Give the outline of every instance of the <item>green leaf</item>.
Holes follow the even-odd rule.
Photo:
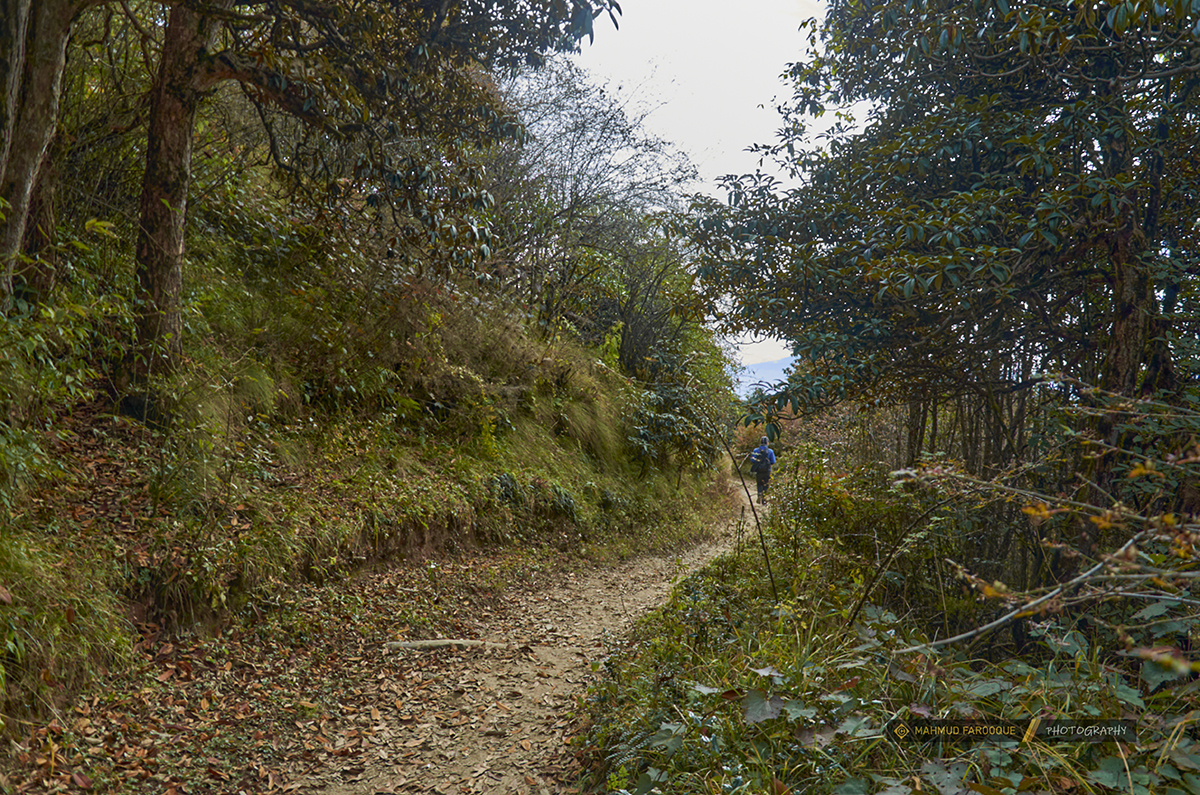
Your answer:
[[[809,719],[814,718],[817,714],[817,709],[812,707],[805,707],[801,702],[789,699],[784,702],[783,711],[790,720]]]
[[[1140,671],[1141,679],[1146,682],[1149,690],[1153,692],[1163,683],[1176,680],[1185,675],[1173,668],[1164,666],[1152,660],[1145,660],[1142,665]]]
[[[1128,789],[1128,785],[1125,766],[1124,762],[1120,758],[1111,756],[1102,760],[1096,769],[1087,773],[1087,778],[1100,785],[1114,789]]]
[[[960,691],[965,696],[980,698],[991,696],[1008,689],[1013,686],[1010,682],[998,680],[990,680],[974,683]]]
[[[872,727],[870,717],[861,715],[851,715],[844,720],[836,729],[836,733],[852,736],[875,736],[880,733]]]
[[[969,766],[964,762],[957,762],[948,767],[939,762],[930,761],[923,762],[921,769],[921,776],[935,787],[941,795],[961,795],[965,779],[969,771]]]
[[[1185,770],[1200,771],[1200,756],[1194,755],[1179,748],[1169,751],[1170,757],[1175,764]]]
[[[667,774],[663,771],[659,769],[651,767],[639,777],[635,790],[635,795],[646,795],[660,783],[667,779]]]
[[[833,790],[833,795],[867,795],[870,791],[870,784],[868,780],[863,778],[850,778],[835,786]]]
[[[742,701],[744,709],[744,718],[749,725],[759,723],[778,717],[784,706],[784,699],[777,695],[768,696],[760,690],[750,690]]]
[[[1145,705],[1138,691],[1132,688],[1122,679],[1118,679],[1114,687],[1114,691],[1118,699],[1126,703],[1141,709],[1145,709]]]
[[[664,749],[669,755],[683,747],[685,727],[681,724],[671,723],[663,723],[657,733],[651,737],[649,742],[651,746]]]
[[[1164,615],[1170,611],[1177,603],[1159,601],[1152,604],[1135,613],[1131,618],[1133,621],[1146,621]]]

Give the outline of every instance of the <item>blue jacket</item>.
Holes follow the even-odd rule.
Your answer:
[[[766,455],[765,458],[769,465],[773,467],[776,463],[776,457],[774,452],[769,446],[761,445],[759,447],[755,448],[754,453],[761,453],[765,451]]]

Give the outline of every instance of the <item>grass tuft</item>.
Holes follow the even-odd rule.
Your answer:
[[[6,531],[0,538],[0,731],[17,731],[29,719],[59,710],[70,697],[102,670],[127,659],[131,645],[131,627],[120,601],[100,574],[112,566],[84,550],[18,531]],[[93,575],[82,579],[77,575],[85,570]]]

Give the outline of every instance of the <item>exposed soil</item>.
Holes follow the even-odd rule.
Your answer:
[[[307,790],[335,795],[417,792],[539,795],[572,791],[578,777],[568,745],[574,724],[570,713],[592,675],[592,663],[603,659],[613,637],[625,632],[634,620],[662,602],[677,578],[694,571],[734,544],[738,517],[716,529],[709,540],[681,554],[637,559],[613,568],[566,576],[562,582],[540,591],[508,597],[499,612],[476,623],[471,633],[488,645],[464,649],[444,648],[430,651],[400,650],[389,652],[413,661],[413,679],[428,693],[420,712],[388,720],[375,728],[380,740],[375,758],[348,771],[329,766],[302,782]]]
[[[25,794],[58,792],[265,795],[415,793],[486,793],[532,795],[572,792],[580,776],[569,741],[577,728],[571,713],[598,663],[635,619],[664,600],[673,582],[737,543],[751,512],[743,504],[703,543],[683,553],[632,560],[616,567],[553,575],[543,570],[538,586],[496,589],[485,584],[503,565],[496,553],[420,566],[395,567],[330,587],[296,583],[269,610],[245,612],[212,635],[175,635],[152,623],[141,623],[134,666],[103,678],[46,723],[23,723],[25,731],[0,751],[0,792]],[[483,641],[478,646],[414,650],[388,646],[432,636]]]

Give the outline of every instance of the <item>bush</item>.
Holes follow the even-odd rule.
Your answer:
[[[20,301],[16,312],[0,318],[0,509],[10,519],[21,501],[26,488],[39,478],[50,475],[54,468],[45,445],[54,431],[53,414],[63,406],[92,396],[101,367],[117,342],[104,339],[113,318],[129,321],[128,306],[116,298],[93,299],[88,303],[77,303],[67,297],[57,304],[33,306]]]

